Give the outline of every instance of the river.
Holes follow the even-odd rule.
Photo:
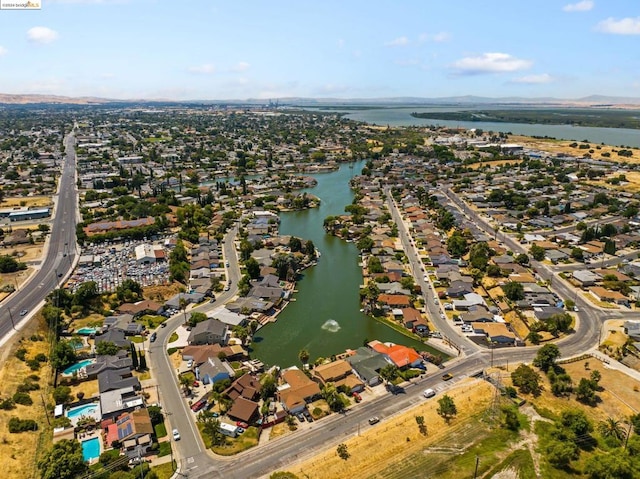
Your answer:
[[[459,121],[419,118],[411,117],[412,112],[423,113],[477,109],[481,107],[438,107],[430,108],[406,107],[404,108],[390,108],[372,109],[356,111],[352,110],[344,110],[348,119],[379,125],[400,126],[418,126],[437,125],[470,129],[477,128],[486,131],[507,132],[529,136],[536,136],[579,141],[586,140],[593,143],[622,146],[640,147],[640,130],[632,129],[592,127],[585,127],[566,125],[547,125],[537,124]],[[485,106],[481,109],[491,109]]]
[[[277,322],[266,325],[255,334],[251,357],[257,357],[267,365],[277,364],[284,368],[299,363],[298,354],[301,349],[308,349],[311,362],[320,357],[326,357],[362,346],[365,339],[388,341],[424,350],[426,347],[360,312],[359,287],[363,281],[361,269],[358,265],[359,252],[353,243],[349,243],[324,233],[323,222],[326,216],[344,214],[344,207],[352,202],[353,196],[348,184],[351,177],[361,171],[364,161],[353,163],[353,169],[344,163],[336,172],[311,175],[319,181],[314,188],[304,190],[321,198],[320,208],[281,214],[280,233],[312,240],[321,255],[317,266],[306,269],[297,284],[295,299],[278,316]]]

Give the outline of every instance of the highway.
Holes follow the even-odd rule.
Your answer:
[[[73,131],[65,137],[65,157],[61,172],[47,247],[43,253],[44,257],[37,271],[22,285],[0,305],[0,343],[4,341],[34,314],[49,293],[54,289],[71,273],[77,252],[76,233],[78,199],[75,174],[76,174],[75,138]],[[23,316],[19,313],[24,310],[28,311]]]

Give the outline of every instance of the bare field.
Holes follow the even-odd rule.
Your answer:
[[[346,461],[338,457],[335,444],[327,450],[286,469],[301,477],[326,479],[333,478],[370,478],[380,471],[399,463],[405,458],[422,451],[429,446],[438,445],[440,440],[452,429],[466,421],[479,411],[487,407],[493,395],[493,388],[486,382],[479,380],[465,380],[447,393],[454,399],[459,414],[447,425],[443,419],[437,415],[438,397],[424,401],[410,411],[388,419],[373,427],[363,426],[360,436],[351,437],[341,442],[347,445],[350,458]],[[420,433],[415,419],[417,415],[423,415],[428,434],[424,436]]]
[[[0,208],[28,207],[42,207],[51,206],[53,203],[51,197],[47,196],[34,196],[32,197],[12,197],[4,198],[0,203]]]
[[[581,156],[589,152],[589,149],[581,149],[569,146],[573,143],[581,144],[582,142],[578,141],[547,139],[539,139],[518,135],[511,135],[508,141],[524,145],[526,147],[540,150],[555,154],[560,154],[574,156]],[[593,159],[608,161],[614,163],[625,163],[634,164],[640,162],[640,155],[636,149],[633,156],[629,158],[619,156],[615,151],[622,149],[621,147],[606,145],[599,145],[596,143],[589,143],[594,153],[589,153]],[[608,153],[611,157],[602,156],[603,153]]]

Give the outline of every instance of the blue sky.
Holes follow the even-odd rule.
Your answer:
[[[403,0],[393,1],[379,0],[249,0],[217,1],[179,0],[42,0],[41,10],[0,10],[0,93],[34,93],[131,99],[234,99],[291,97],[373,98],[410,96],[435,97],[464,95],[578,98],[593,94],[640,97],[640,1],[634,0]]]

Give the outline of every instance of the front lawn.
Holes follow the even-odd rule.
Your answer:
[[[158,466],[152,467],[151,469],[156,475],[157,479],[169,479],[173,476],[177,466],[176,465],[175,461],[172,463],[170,462],[162,464]]]
[[[144,315],[140,320],[141,323],[146,325],[147,329],[151,330],[155,329],[167,319],[160,315]]]
[[[167,436],[167,431],[164,422],[157,424],[154,427],[155,434],[158,439],[162,438]]]
[[[226,445],[222,446],[215,446],[211,448],[214,453],[226,456],[234,455],[246,450],[257,445],[259,440],[258,433],[258,428],[251,426],[245,432],[234,439],[228,439]]]
[[[167,441],[159,443],[158,457],[166,456],[167,455],[171,454],[171,443],[170,441]],[[166,436],[166,431],[165,434]]]

